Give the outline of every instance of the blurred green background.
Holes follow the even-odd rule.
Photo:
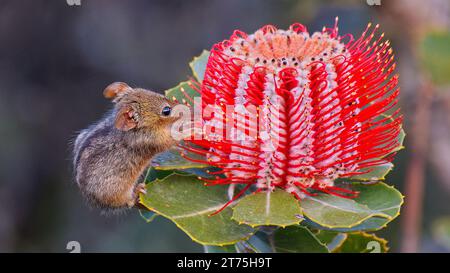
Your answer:
[[[70,142],[78,131],[99,118],[111,106],[102,96],[102,91],[110,82],[121,81],[162,92],[190,76],[188,61],[216,42],[228,38],[234,29],[252,32],[266,24],[273,24],[283,29],[296,21],[306,25],[310,31],[321,30],[323,25],[331,26],[336,16],[340,16],[340,33],[352,33],[357,37],[369,22],[379,23],[394,47],[400,76],[401,94],[400,103],[405,116],[406,148],[395,159],[396,167],[386,180],[407,195],[406,202],[417,204],[378,234],[389,240],[392,251],[450,252],[450,220],[444,217],[450,214],[450,64],[450,0],[421,1],[417,0],[343,0],[339,1],[285,0],[148,0],[121,1],[117,0],[81,0],[81,6],[69,6],[65,0],[3,0],[0,4],[0,210],[0,252],[66,252],[67,241],[79,241],[83,252],[196,252],[204,250],[170,222],[160,217],[147,225],[136,210],[120,215],[103,216],[86,205],[72,179]]]

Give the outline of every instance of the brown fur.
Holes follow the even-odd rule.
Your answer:
[[[139,191],[143,189],[142,184],[136,183],[153,156],[170,148],[175,142],[170,134],[170,127],[179,117],[163,116],[161,112],[164,106],[176,106],[162,95],[144,89],[138,88],[133,89],[124,83],[113,83],[104,90],[105,97],[112,99],[115,104],[113,110],[97,123],[84,130],[77,136],[74,147],[74,163],[75,179],[81,191],[90,203],[96,206],[107,209],[114,209],[135,206]]]

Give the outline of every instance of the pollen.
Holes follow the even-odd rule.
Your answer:
[[[267,26],[246,37],[237,38],[223,45],[223,50],[229,57],[240,59],[253,66],[260,65],[275,73],[287,67],[301,65],[305,66],[309,62],[318,60],[324,62],[329,61],[342,52],[345,46],[326,32],[316,33],[310,36],[308,32],[303,32],[299,31],[298,27],[292,27],[287,30],[277,30],[271,26]]]

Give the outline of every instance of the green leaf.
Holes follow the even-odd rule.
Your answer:
[[[351,179],[366,181],[376,180],[374,181],[383,180],[384,180],[386,175],[391,171],[394,166],[391,162],[387,162],[384,164],[368,168],[365,168],[360,171],[364,172],[370,170],[370,172],[358,175],[352,176]]]
[[[330,195],[322,194],[316,197],[307,197],[307,199],[303,200],[302,205],[305,215],[313,221],[330,228],[351,227],[357,225],[367,219],[373,217],[388,217],[387,215],[381,212],[372,210],[366,206],[358,203],[353,200]]]
[[[274,234],[274,247],[277,252],[286,253],[328,253],[328,250],[325,244],[322,243],[310,230],[305,227],[301,226],[289,226],[289,227],[278,229]]]
[[[204,252],[207,253],[237,253],[235,245],[218,246],[204,245]]]
[[[318,231],[314,231],[314,235],[324,244],[325,244],[330,252],[336,249],[342,245],[346,238],[346,234],[337,232],[336,231],[322,230],[316,230]]]
[[[239,203],[233,208],[233,219],[242,224],[246,224],[254,227],[264,225],[272,225],[285,227],[286,226],[300,224],[302,212],[299,203],[294,196],[282,190],[278,189],[273,192],[262,192],[248,195],[241,199]]]
[[[215,172],[219,170],[218,168],[211,167],[209,168],[192,168],[177,170],[173,171],[176,173],[184,175],[188,174],[195,175],[195,176],[209,179],[213,179],[217,177],[217,175],[210,174],[212,173],[210,172]]]
[[[240,253],[273,253],[274,251],[271,246],[269,241],[268,234],[264,232],[258,231],[257,233],[252,236],[247,240],[238,242],[234,245],[237,252]]]
[[[422,65],[428,72],[433,83],[437,85],[450,85],[450,32],[433,32],[427,34],[421,42],[419,48],[419,52],[420,58]]]
[[[191,84],[189,81],[185,81],[180,83],[176,86],[172,88],[165,91],[165,96],[170,100],[185,104],[189,106],[193,106],[193,101],[194,97],[200,96],[198,92],[192,88]]]
[[[334,227],[326,227],[314,222],[307,218],[307,219],[301,223],[311,227],[328,230],[331,229],[335,231],[343,232],[366,231],[376,231],[383,228],[400,214],[400,208],[403,203],[404,196],[394,188],[383,183],[376,183],[378,184],[371,185],[353,184],[352,188],[355,190],[360,192],[358,198],[355,199],[356,202],[363,204],[374,210],[380,210],[390,216],[389,218],[381,217],[373,217],[366,220],[357,225],[350,227],[342,227],[338,228]]]
[[[164,179],[147,184],[147,195],[140,195],[140,202],[150,210],[155,212],[169,219],[173,222],[196,242],[205,245],[224,245],[233,244],[239,241],[249,238],[255,231],[251,227],[244,225],[240,225],[231,219],[232,211],[230,207],[225,208],[222,212],[212,216],[211,215],[227,203],[227,186],[220,186],[208,187],[204,185],[202,181],[193,176],[184,176],[176,174],[172,174]]]
[[[145,210],[139,210],[139,212],[142,218],[148,223],[152,222],[152,221],[159,215],[151,211]]]
[[[313,228],[322,230],[326,230],[346,233],[350,232],[361,231],[371,231],[371,232],[379,230],[385,227],[388,222],[391,222],[385,218],[379,217],[373,217],[362,222],[362,223],[352,227],[348,228],[330,228],[322,226],[318,224],[307,218],[302,222],[302,225]]]
[[[256,234],[251,237],[246,241],[241,243],[247,243],[249,247],[253,249],[253,252],[258,253],[271,253],[274,251],[271,247],[268,239],[268,235],[263,232],[257,232]]]
[[[332,252],[339,253],[386,253],[389,249],[388,245],[386,240],[378,237],[373,234],[370,234],[362,232],[358,232],[356,233],[352,233],[346,234],[346,238],[344,242],[337,248]]]
[[[171,170],[157,170],[153,167],[149,167],[149,168],[145,177],[144,181],[147,183],[151,182],[157,179],[162,179],[173,173],[173,171]]]
[[[370,252],[375,253],[384,253],[388,251],[387,241],[378,237],[374,235],[363,232],[341,233],[334,231],[323,230],[319,230],[313,233],[322,243],[326,244],[330,252],[339,253],[366,253]]]
[[[336,230],[347,230],[358,227],[362,230],[367,226],[367,221],[371,221],[370,229],[380,229],[399,215],[401,205],[403,204],[403,196],[393,187],[382,183],[378,183],[373,185],[354,185],[353,189],[360,192],[356,199],[347,199],[325,194],[319,194],[318,196],[308,197],[301,201],[301,205],[305,216],[320,227]],[[378,219],[374,222],[372,219]]]
[[[152,160],[151,165],[157,170],[172,170],[176,169],[181,170],[185,169],[202,168],[209,167],[209,165],[190,161],[187,160],[180,155],[180,150],[174,148],[170,150],[156,155]],[[193,158],[197,158],[195,155],[188,155]],[[198,155],[197,157],[199,159],[201,158]]]
[[[447,217],[436,220],[432,225],[432,234],[435,241],[445,247],[449,249],[450,249],[450,217]]]
[[[182,175],[194,175],[205,178],[212,179],[217,176],[210,174],[210,172],[214,172],[220,170],[205,164],[197,163],[187,160],[180,155],[180,151],[176,149],[171,149],[171,150],[161,153],[155,156],[152,160],[151,165],[145,179],[146,183],[150,182],[156,179],[162,179],[166,177],[171,174],[176,173]],[[202,159],[200,156],[193,154],[189,154],[189,157],[193,158]]]
[[[403,128],[402,128],[398,136],[398,140],[399,146],[393,151],[396,152],[405,148],[403,145],[404,140],[406,136],[406,134]]]
[[[173,173],[184,175],[189,174],[210,179],[217,177],[209,172],[216,172],[221,170],[206,164],[198,163],[187,160],[181,156],[181,150],[173,148],[171,150],[158,154],[152,159],[151,166],[149,169],[145,179],[147,183],[156,179],[156,178],[161,179]],[[188,153],[189,157],[194,159],[205,160],[200,156],[192,153]]]
[[[314,235],[323,243],[327,245],[331,243],[339,233],[339,232],[324,230],[316,230],[318,231],[313,231]]]
[[[193,73],[194,77],[200,82],[204,81],[203,80],[206,67],[210,53],[206,50],[203,50],[201,54],[193,59],[189,64]]]

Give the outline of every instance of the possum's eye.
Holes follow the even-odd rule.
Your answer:
[[[172,110],[170,106],[165,106],[162,110],[161,114],[164,116],[169,116],[171,112],[171,110]]]

